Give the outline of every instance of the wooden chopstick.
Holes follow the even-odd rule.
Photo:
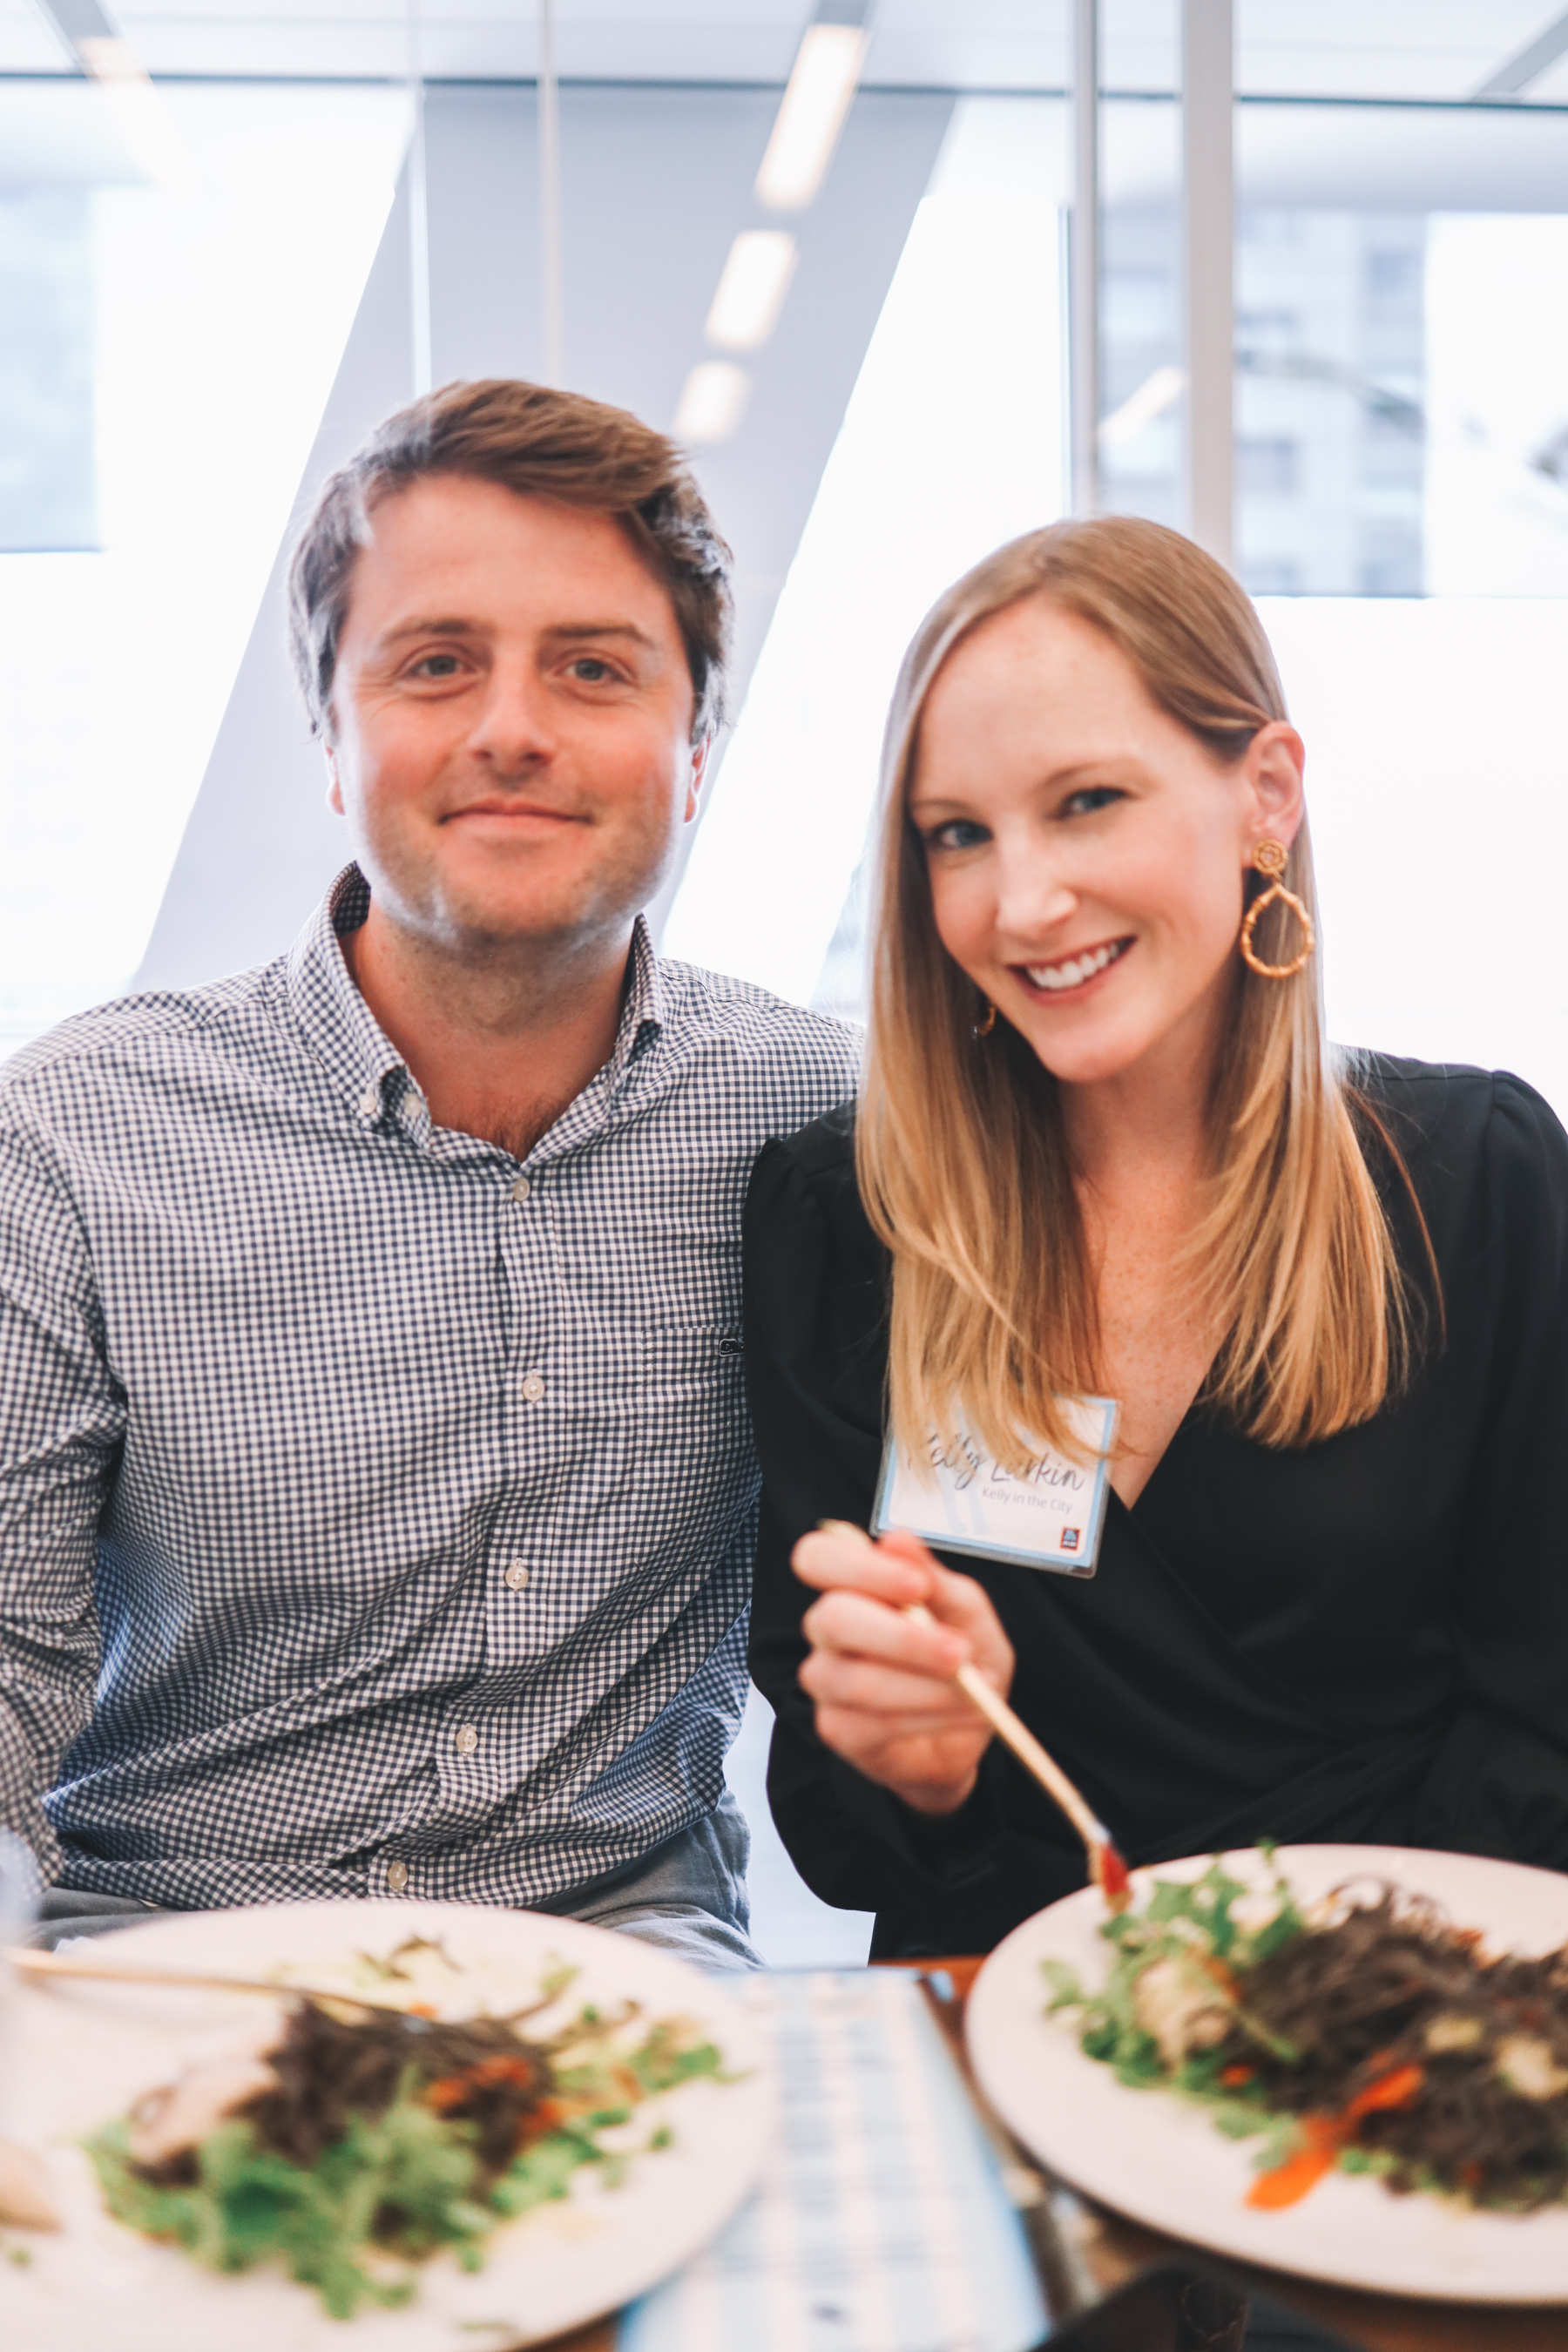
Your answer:
[[[1130,1899],[1126,1866],[1110,1836],[1076,1785],[977,1667],[967,1662],[957,1666],[952,1677],[1004,1742],[1068,1817],[1086,1845],[1091,1876],[1114,1911],[1123,1909]],[[827,1519],[820,1523],[820,1532],[855,1536],[868,1549],[877,1549],[872,1537],[852,1523]],[[924,1604],[912,1603],[900,1612],[913,1622],[933,1626],[937,1622]]]
[[[31,1947],[11,1947],[0,1951],[0,1958],[26,1979],[70,1979],[191,1990],[214,1990],[266,1996],[276,2001],[303,2000],[344,2005],[371,2014],[407,2019],[412,2012],[390,2005],[370,2001],[345,1991],[220,1975],[132,1966],[93,1954],[62,1953]]]

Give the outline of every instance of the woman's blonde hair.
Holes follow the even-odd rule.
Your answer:
[[[952,1441],[961,1423],[1001,1460],[1021,1469],[1042,1441],[1078,1453],[1062,1401],[1094,1392],[1100,1380],[1094,1291],[1055,1080],[1006,1024],[978,1040],[979,994],[936,935],[925,854],[907,808],[923,704],[944,661],[983,620],[1035,595],[1092,623],[1123,653],[1154,701],[1226,764],[1287,709],[1270,649],[1251,604],[1224,568],[1180,535],[1142,520],[1107,518],[1058,523],[1002,547],[946,592],[922,625],[904,660],[885,736],[868,1064],[857,1129],[858,1179],[869,1220],[893,1256],[889,1400],[896,1434],[919,1459],[933,1431]],[[1357,1113],[1401,1163],[1382,1125],[1331,1065],[1323,1039],[1318,958],[1293,980],[1268,981],[1241,966],[1211,1108],[1212,1156],[1205,1204],[1187,1253],[1194,1294],[1222,1339],[1204,1398],[1242,1433],[1271,1447],[1300,1445],[1370,1419],[1407,1375],[1413,1316],[1388,1221],[1358,1135]],[[1255,944],[1264,961],[1288,961],[1300,941],[1278,901],[1259,920]],[[1310,843],[1303,822],[1282,878],[1317,917]]]

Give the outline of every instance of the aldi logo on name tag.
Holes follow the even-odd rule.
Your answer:
[[[1068,1416],[1084,1439],[1087,1458],[1080,1461],[1045,1446],[1023,1476],[1006,1470],[965,1433],[950,1453],[933,1437],[926,1461],[918,1465],[888,1439],[872,1522],[874,1534],[902,1527],[939,1548],[973,1557],[1083,1577],[1095,1573],[1109,1490],[1109,1456],[1119,1411],[1114,1400],[1089,1398],[1067,1404]]]

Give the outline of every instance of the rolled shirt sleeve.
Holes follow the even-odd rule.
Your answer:
[[[108,1365],[90,1255],[68,1192],[40,1140],[11,1122],[0,1126],[0,1821],[30,1843],[47,1882],[58,1876],[61,1850],[41,1803],[66,1751],[90,1717],[100,1647],[92,1584],[96,1538],[124,1424],[124,1402]]]

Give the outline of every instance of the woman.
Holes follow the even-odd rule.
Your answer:
[[[1511,1076],[1325,1051],[1300,742],[1255,612],[1227,574],[1190,543],[1150,522],[1114,519],[1060,524],[1000,550],[942,599],[910,650],[889,724],[867,1076],[859,1104],[763,1152],[749,1193],[747,1370],[764,1481],[752,1670],[778,1714],[768,1786],[778,1827],[805,1879],[832,1904],[877,1909],[876,1955],[985,1949],[1028,1913],[1084,1882],[1082,1848],[950,1679],[973,1659],[1063,1763],[1134,1863],[1269,1838],[1457,1847],[1568,1869],[1568,1139],[1542,1099]],[[900,1483],[882,1522],[952,1527],[966,1462],[992,1499],[1051,1485],[1092,1492],[1086,1399],[1116,1402],[1102,1526],[1089,1522],[984,1559],[897,1534],[876,1550],[820,1521],[873,1522],[885,1453]],[[1480,909],[1458,955],[1500,952],[1498,910]],[[1399,876],[1388,876],[1387,952],[1399,954]]]

